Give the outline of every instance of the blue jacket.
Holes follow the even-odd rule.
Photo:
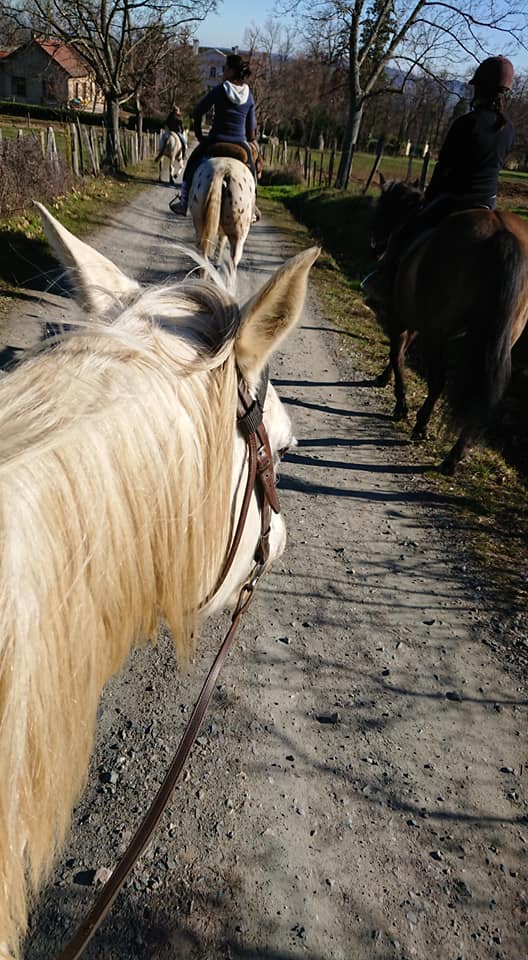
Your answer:
[[[205,113],[214,107],[214,118],[208,138],[215,141],[236,142],[242,142],[253,139],[256,125],[255,102],[247,84],[236,85],[226,81],[214,87],[199,101],[193,112],[193,118],[197,134],[201,133],[201,120]]]

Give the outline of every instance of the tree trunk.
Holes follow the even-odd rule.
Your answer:
[[[138,92],[135,99],[136,115],[137,130],[139,141],[141,141],[143,130],[143,111],[140,96]]]
[[[355,99],[351,101],[343,141],[341,158],[335,183],[336,189],[346,189],[351,171],[353,158],[363,115],[364,105],[364,100],[359,100]]]
[[[112,93],[107,93],[105,97],[106,139],[106,164],[112,172],[117,173],[120,169],[122,165],[122,157],[120,145],[119,130],[119,101],[116,95]]]

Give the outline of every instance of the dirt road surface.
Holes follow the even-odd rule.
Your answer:
[[[501,642],[508,639],[518,665],[528,656],[525,611],[506,621],[490,605],[487,584],[468,559],[456,485],[447,499],[433,492],[414,452],[382,413],[377,391],[366,388],[340,333],[328,325],[312,296],[299,330],[273,364],[272,377],[292,416],[299,443],[284,464],[279,488],[289,531],[288,550],[261,587],[224,674],[185,775],[153,841],[85,957],[100,960],[199,960],[522,960],[528,956],[526,687],[521,673],[501,666]],[[101,705],[96,750],[87,790],[75,814],[71,841],[32,918],[26,960],[52,960],[85,911],[158,787],[224,626],[216,622],[206,631],[188,676],[178,671],[167,636],[156,647],[135,652],[126,671],[109,685]],[[171,243],[192,241],[191,225],[167,213],[168,189],[150,187],[95,239],[97,246],[143,282],[159,281],[188,268]],[[252,230],[241,273],[241,285],[248,293],[292,252],[276,228],[262,221]],[[29,324],[64,317],[64,298],[48,295],[25,305]],[[15,347],[26,338],[19,312],[6,338]]]

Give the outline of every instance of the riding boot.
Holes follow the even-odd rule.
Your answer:
[[[258,222],[261,218],[261,213],[257,205],[256,198],[257,200],[257,185],[258,187],[256,173],[254,173],[255,179],[255,198],[253,212],[251,222],[252,224]]]
[[[186,217],[188,205],[188,185],[186,181],[182,181],[179,198],[175,197],[169,204],[170,209],[174,214]]]

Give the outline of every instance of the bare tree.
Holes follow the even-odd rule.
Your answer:
[[[388,85],[382,82],[388,66],[400,66],[399,82],[391,76],[390,89],[402,89],[416,67],[430,75],[462,60],[469,64],[477,62],[490,52],[507,52],[510,47],[524,48],[523,32],[528,26],[528,12],[523,12],[515,0],[463,0],[458,4],[436,0],[311,0],[280,0],[283,12],[299,14],[307,39],[319,38],[326,46],[332,39],[335,55],[346,63],[348,83],[348,111],[336,186],[342,188],[347,185],[366,103]]]
[[[115,170],[121,162],[119,142],[119,105],[137,96],[153,72],[169,53],[173,43],[216,7],[216,0],[28,0],[0,0],[0,11],[21,27],[28,27],[38,34],[62,39],[73,47],[86,61],[105,97],[107,125],[107,159]]]
[[[30,39],[30,31],[21,27],[15,20],[3,11],[0,4],[0,47],[3,49],[8,49],[12,47],[20,45]]]

